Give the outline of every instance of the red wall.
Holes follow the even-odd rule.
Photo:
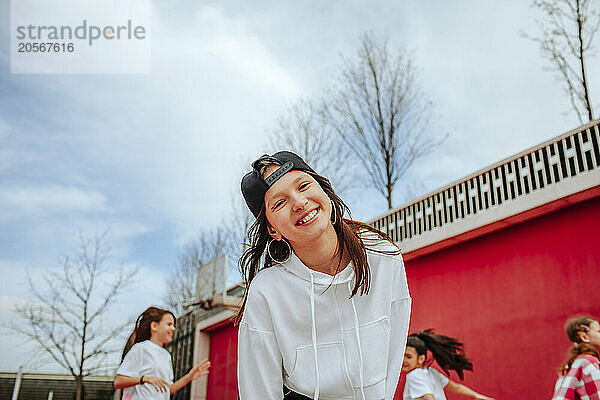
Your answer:
[[[411,332],[431,327],[444,334],[458,338],[465,343],[466,353],[474,362],[474,373],[467,372],[464,383],[482,393],[501,399],[523,398],[525,394],[539,399],[551,397],[558,367],[570,344],[562,328],[567,317],[577,313],[588,313],[600,318],[600,198],[596,198],[473,240],[412,261],[406,264],[407,277],[413,300]],[[402,381],[395,397],[400,400],[403,387]],[[460,397],[448,395],[449,399]]]
[[[529,398],[538,399],[551,397],[557,370],[569,345],[562,327],[566,318],[574,313],[588,313],[600,318],[600,198],[595,198],[426,256],[414,259],[407,263],[406,270],[413,303],[411,332],[432,327],[440,333],[456,337],[465,343],[466,353],[474,362],[474,373],[467,372],[464,383],[482,393],[501,399]],[[208,400],[237,399],[236,368],[237,330],[229,325],[213,331],[211,346],[212,367],[209,379]],[[403,378],[395,398],[402,399]],[[460,398],[447,393],[448,400]],[[451,378],[459,380],[454,373]]]
[[[212,400],[233,400],[238,398],[237,383],[237,329],[231,323],[210,332],[211,336],[210,352],[211,366],[208,382],[207,399]]]

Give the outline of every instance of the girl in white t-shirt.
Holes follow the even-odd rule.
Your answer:
[[[210,362],[205,360],[193,367],[188,373],[173,383],[173,373],[170,353],[163,347],[171,342],[175,329],[176,318],[172,312],[155,307],[150,307],[138,317],[135,329],[129,339],[124,352],[122,362],[118,369],[114,384],[115,389],[123,389],[122,400],[139,400],[144,399],[169,400],[170,396],[190,382],[208,373]]]
[[[406,382],[403,394],[403,400],[423,399],[428,400],[446,400],[444,389],[479,400],[495,400],[489,397],[476,392],[465,385],[452,381],[434,368],[428,367],[431,363],[426,363],[428,349],[432,354],[434,359],[448,376],[450,370],[454,370],[459,376],[462,381],[464,377],[464,370],[472,371],[472,364],[465,356],[463,344],[455,339],[441,335],[434,334],[433,330],[429,329],[408,336],[402,369],[406,374]]]

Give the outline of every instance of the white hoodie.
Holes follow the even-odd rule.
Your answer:
[[[334,277],[310,269],[294,254],[284,263],[260,271],[250,285],[246,306],[238,332],[238,380],[240,399],[245,400],[281,400],[283,396],[283,385],[294,391],[315,399],[353,399],[368,400],[393,399],[400,373],[408,330],[411,303],[401,256],[386,255],[366,250],[371,274],[370,291],[368,295],[357,294],[349,300],[354,283],[354,273],[351,263]],[[390,243],[376,245],[377,250],[396,250]]]

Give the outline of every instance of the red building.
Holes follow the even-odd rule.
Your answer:
[[[461,339],[474,365],[473,373],[466,372],[465,383],[479,391],[499,399],[532,398],[550,398],[559,366],[569,345],[562,326],[568,316],[580,313],[600,317],[600,123],[597,121],[548,141],[463,178],[371,221],[374,226],[388,233],[403,250],[413,304],[411,332],[428,328]],[[191,399],[237,399],[236,366],[237,331],[228,319],[234,311],[223,309],[196,323],[195,360],[209,354],[213,364],[210,376],[192,387]],[[395,398],[402,399],[402,379]]]

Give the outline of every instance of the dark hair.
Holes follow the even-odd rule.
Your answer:
[[[428,329],[423,331],[409,335],[407,339],[407,347],[411,347],[415,349],[418,355],[427,355],[428,349],[432,354],[434,359],[446,374],[450,375],[449,370],[454,370],[463,381],[464,377],[464,370],[472,371],[473,366],[471,361],[465,355],[463,344],[456,339],[434,333],[432,329]],[[432,362],[431,360],[428,364],[429,366]]]
[[[176,318],[172,311],[155,307],[148,307],[143,313],[138,316],[134,329],[127,341],[122,356],[122,360],[135,343],[138,343],[150,339],[151,335],[151,322],[161,323],[160,322],[165,314],[170,314],[173,318],[176,325]]]
[[[332,214],[336,216],[333,224],[338,241],[338,247],[335,254],[340,256],[336,274],[341,270],[343,255],[347,251],[353,266],[355,277],[355,283],[350,298],[360,291],[360,295],[368,294],[370,286],[370,271],[367,260],[366,250],[385,254],[396,255],[400,254],[400,249],[386,251],[369,248],[383,241],[387,241],[395,245],[389,236],[373,227],[361,222],[343,218],[344,212],[350,215],[350,211],[346,204],[336,195],[328,179],[310,171],[303,171],[314,178],[332,202],[333,208]],[[277,263],[265,250],[271,237],[267,231],[268,223],[263,202],[262,208],[254,223],[248,228],[246,249],[240,258],[238,263],[242,273],[246,289],[241,306],[235,319],[237,324],[241,320],[247,299],[248,288],[254,278],[260,270],[260,260],[264,257],[263,269],[271,267]],[[277,259],[284,259],[288,257],[291,248],[286,245],[276,247],[272,244],[270,249],[271,254]],[[258,163],[257,167],[260,173],[264,174],[268,166],[281,165],[277,160],[270,158],[262,158]],[[370,237],[362,237],[358,234],[367,231],[375,234]]]
[[[579,333],[582,332],[587,332],[593,322],[597,322],[599,321],[589,316],[576,316],[568,319],[565,325],[565,329],[568,339],[575,344],[568,350],[566,359],[562,364],[560,368],[560,373],[565,374],[568,372],[576,358],[581,355],[586,354],[591,355],[599,359],[600,357],[598,350],[590,344],[582,342]]]

